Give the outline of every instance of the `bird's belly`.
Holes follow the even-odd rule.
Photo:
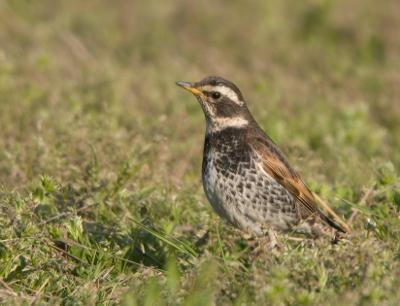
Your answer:
[[[271,177],[259,171],[256,166],[250,167],[247,165],[243,166],[239,164],[235,172],[230,172],[226,169],[218,168],[213,160],[208,160],[204,166],[203,171],[203,188],[210,203],[219,216],[235,226],[257,235],[263,235],[266,229],[271,228],[287,231],[298,222],[298,214],[295,206],[295,202],[291,195],[279,184]]]
[[[203,173],[203,187],[208,200],[213,208],[220,217],[224,219],[233,224],[235,223],[234,220],[232,202],[227,200],[229,192],[228,190],[224,190],[223,187],[225,184],[229,183],[227,179],[222,178],[217,171],[216,168],[211,165],[207,167]]]

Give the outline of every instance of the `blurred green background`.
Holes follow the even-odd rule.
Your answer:
[[[139,1],[16,0],[0,2],[0,275],[0,301],[7,303],[67,304],[186,305],[277,305],[366,304],[395,305],[399,298],[399,214],[400,201],[398,169],[400,164],[400,2],[395,0],[305,1]],[[351,218],[354,229],[353,244],[335,247],[285,241],[286,249],[252,258],[252,247],[213,213],[203,194],[200,177],[204,120],[202,112],[195,99],[175,86],[176,80],[197,81],[208,75],[218,75],[233,81],[241,88],[251,110],[263,128],[280,146],[311,187],[329,202],[346,219]]]

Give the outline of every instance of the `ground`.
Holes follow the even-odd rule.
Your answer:
[[[398,1],[242,1],[107,1],[13,0],[0,3],[0,303],[14,305],[113,305],[396,305],[400,299],[400,151],[400,25]],[[177,80],[196,81],[207,75],[220,75],[235,82],[242,90],[251,110],[262,127],[280,146],[314,192],[327,201],[354,228],[349,242],[333,245],[326,241],[292,241],[279,236],[282,248],[255,253],[252,239],[224,224],[212,210],[203,193],[200,176],[205,122],[196,99],[173,84]]]

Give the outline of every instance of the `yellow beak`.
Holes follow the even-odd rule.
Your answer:
[[[175,83],[177,84],[177,85],[189,91],[195,95],[197,96],[202,95],[202,92],[198,89],[195,87],[193,83],[180,81]]]

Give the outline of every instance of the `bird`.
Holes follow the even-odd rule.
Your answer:
[[[276,243],[277,233],[301,234],[315,239],[328,236],[332,242],[337,242],[351,231],[347,224],[338,217],[332,209],[307,187],[300,175],[289,163],[287,159],[272,139],[265,133],[249,111],[243,95],[237,86],[232,82],[221,77],[209,76],[197,82],[178,81],[176,84],[192,93],[197,99],[205,115],[206,124],[202,166],[202,176],[203,188],[207,198],[216,213],[228,223],[241,230],[257,237],[268,237]]]

